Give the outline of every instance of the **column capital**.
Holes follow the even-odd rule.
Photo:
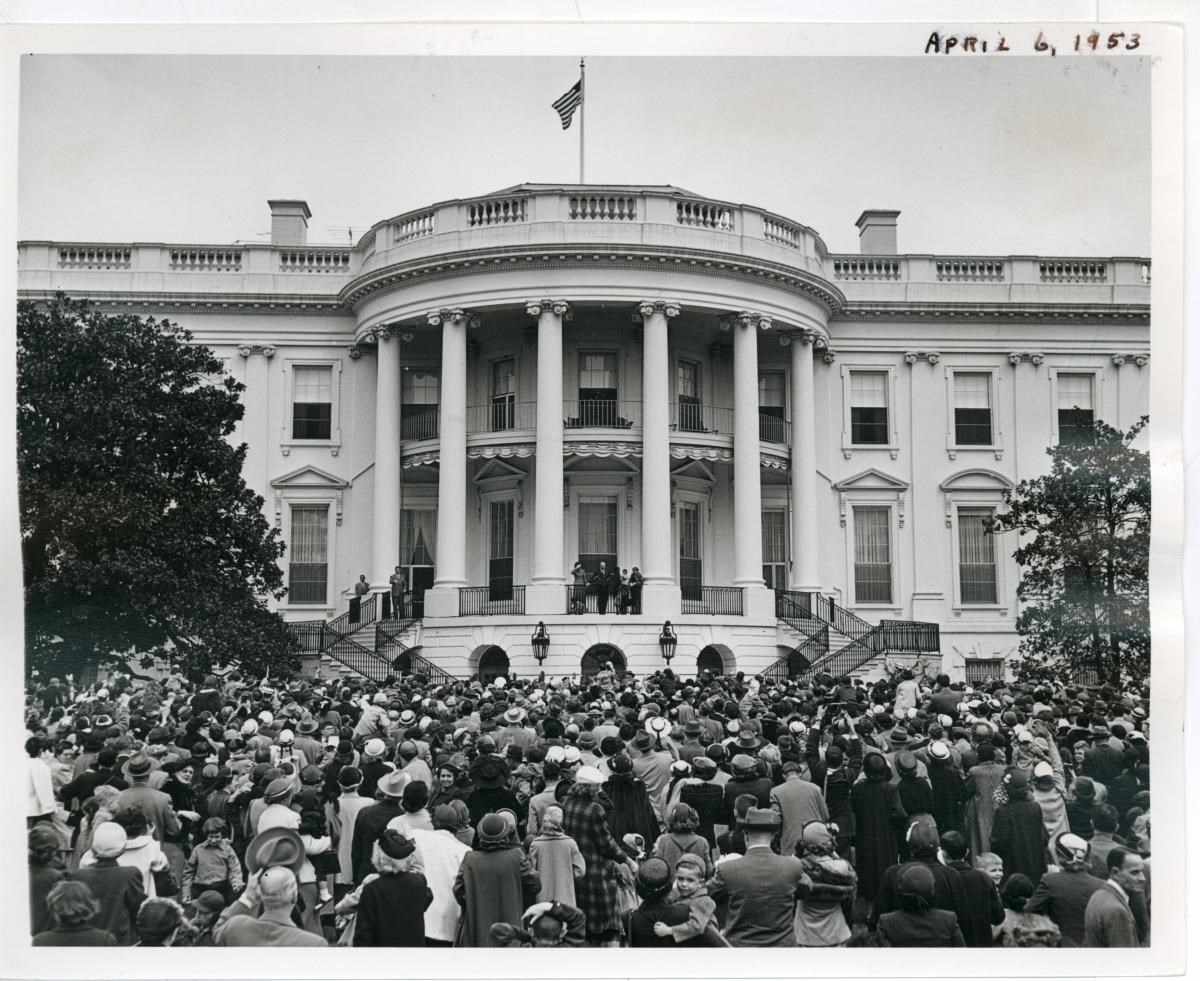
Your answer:
[[[633,322],[640,323],[659,312],[668,319],[679,316],[681,309],[681,305],[678,301],[662,300],[644,300],[638,304],[631,314]]]
[[[442,308],[430,312],[425,316],[428,326],[439,326],[444,323],[455,323],[462,322],[469,327],[478,326],[478,317],[465,309],[457,307],[453,308]]]
[[[813,345],[817,344],[819,337],[818,332],[811,329],[805,328],[801,329],[783,331],[779,333],[779,342],[781,346],[789,346],[793,341],[807,345]]]
[[[773,325],[772,319],[767,315],[753,311],[740,311],[726,315],[720,322],[721,331],[730,331],[734,326],[757,327],[764,331],[771,329]]]
[[[247,358],[254,354],[259,354],[268,360],[274,356],[276,349],[273,345],[255,344],[244,344],[238,346],[237,350],[240,356]]]
[[[532,317],[538,317],[545,311],[550,311],[565,320],[569,320],[573,317],[570,305],[565,299],[559,299],[544,298],[526,302],[526,313]]]
[[[412,342],[413,334],[411,330],[405,328],[398,324],[389,324],[371,328],[365,333],[364,338],[377,342],[385,342],[394,338],[406,342]]]

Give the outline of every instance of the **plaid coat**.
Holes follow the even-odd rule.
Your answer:
[[[576,905],[586,915],[586,932],[592,936],[621,930],[621,920],[618,910],[618,890],[617,865],[625,860],[625,853],[611,833],[606,821],[604,808],[599,801],[585,794],[571,793],[563,803],[563,831],[576,840],[587,867],[584,877],[576,882]]]

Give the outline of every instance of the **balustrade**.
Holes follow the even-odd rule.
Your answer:
[[[511,431],[535,430],[537,402],[520,402],[499,399],[487,404],[467,407],[467,434],[472,435]]]
[[[564,428],[570,430],[598,428],[617,429],[629,429],[641,426],[641,402],[612,399],[586,399],[582,400],[563,400]]]
[[[347,249],[339,250],[287,250],[279,253],[280,271],[287,272],[348,273],[350,270],[352,251]]]
[[[633,197],[619,196],[573,195],[569,197],[569,216],[573,219],[632,221],[637,220],[637,199]]]

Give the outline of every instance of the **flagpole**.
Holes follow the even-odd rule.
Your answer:
[[[579,170],[580,174],[579,181],[581,185],[585,182],[584,154],[585,150],[585,119],[586,115],[585,94],[585,59],[581,57],[580,66],[580,155]]]

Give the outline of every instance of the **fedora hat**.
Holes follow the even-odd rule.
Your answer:
[[[503,713],[503,720],[510,725],[515,725],[521,723],[527,716],[526,710],[518,706],[514,706]]]
[[[576,743],[577,747],[582,750],[590,750],[596,747],[597,742],[595,734],[590,731],[584,731],[579,734]]]
[[[252,874],[264,869],[276,867],[287,867],[298,876],[305,860],[305,852],[303,840],[295,830],[287,828],[272,828],[258,834],[247,846],[245,859],[248,871]]]
[[[738,734],[736,744],[739,748],[750,749],[756,749],[760,744],[757,736],[753,730],[749,729],[742,729]]]
[[[404,790],[410,779],[408,775],[402,771],[391,771],[380,778],[377,783],[377,789],[387,797],[398,798],[403,796]]]
[[[782,822],[780,815],[770,808],[757,808],[753,807],[748,810],[742,824],[748,829],[760,829],[764,830],[780,828]]]
[[[312,735],[318,732],[319,726],[316,720],[309,718],[300,722],[296,731],[301,735]]]
[[[695,720],[690,720],[684,725],[683,729],[685,736],[692,737],[697,737],[702,734],[703,728],[699,722]]]

